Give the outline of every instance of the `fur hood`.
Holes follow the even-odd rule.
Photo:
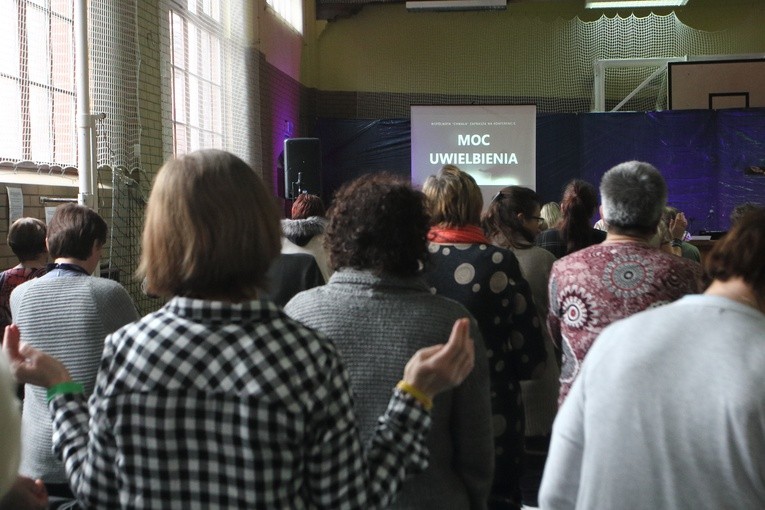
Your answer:
[[[283,235],[291,242],[301,247],[305,246],[311,239],[317,235],[323,234],[328,222],[326,218],[317,216],[313,216],[306,219],[295,220],[285,219],[281,220],[281,224]]]

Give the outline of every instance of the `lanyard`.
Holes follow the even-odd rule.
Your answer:
[[[91,275],[85,269],[80,266],[75,264],[65,263],[54,263],[49,266],[49,271],[56,269],[59,269],[79,273],[89,276]]]

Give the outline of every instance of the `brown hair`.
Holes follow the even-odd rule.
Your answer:
[[[751,286],[760,307],[765,306],[765,264],[763,264],[763,253],[765,253],[765,208],[748,212],[740,218],[726,235],[715,243],[714,247],[705,259],[704,267],[705,278],[709,284],[712,280],[726,281],[731,278],[740,277]]]
[[[106,243],[107,224],[99,214],[84,205],[69,203],[57,207],[51,219],[47,229],[47,242],[49,253],[52,259],[64,257],[69,257],[84,261],[89,258],[96,242],[100,246]]]
[[[326,233],[326,245],[330,254],[330,263],[334,270],[343,267],[372,270],[378,273],[385,272],[402,277],[415,276],[428,260],[427,237],[430,222],[425,205],[425,198],[422,192],[412,189],[409,183],[389,174],[383,173],[363,176],[342,187],[335,196],[329,215],[329,222]]]
[[[510,186],[504,188],[494,197],[482,219],[482,225],[485,235],[491,239],[504,238],[500,245],[504,247],[517,247],[519,243],[515,239],[515,234],[519,234],[530,243],[534,243],[534,234],[528,229],[518,217],[519,212],[529,219],[533,216],[536,208],[540,206],[539,196],[531,189],[519,186]]]
[[[160,169],[153,186],[147,208],[141,259],[137,275],[146,278],[146,290],[151,294],[168,297],[176,295],[198,298],[242,300],[254,297],[258,288],[264,286],[268,268],[281,247],[278,207],[259,177],[244,161],[229,153],[218,150],[200,150],[169,161]]]
[[[428,176],[424,184],[422,190],[428,199],[428,203],[431,219],[431,224],[449,227],[460,227],[470,225],[480,225],[480,218],[483,200],[480,190],[473,177],[453,165],[446,165],[435,175]]]
[[[742,217],[748,213],[758,209],[761,209],[762,207],[756,204],[749,202],[745,202],[747,203],[740,204],[734,207],[729,217],[731,227],[736,224]]]
[[[325,207],[320,197],[318,196],[305,193],[301,193],[295,200],[291,209],[291,219],[306,219],[310,217],[317,216],[321,217],[325,216]]]
[[[566,242],[566,253],[572,253],[591,244],[591,230],[590,221],[597,207],[597,192],[595,187],[586,181],[579,179],[574,179],[568,183],[564,190],[560,206],[561,210],[561,221],[554,227],[560,230],[562,239]]]
[[[47,252],[46,243],[46,224],[37,218],[25,217],[15,220],[9,230],[7,238],[7,243],[20,262],[32,261],[36,259],[43,253]]]

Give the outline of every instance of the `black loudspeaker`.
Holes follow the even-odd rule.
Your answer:
[[[294,198],[304,192],[315,195],[321,196],[321,147],[319,138],[290,138],[284,140],[285,198]]]

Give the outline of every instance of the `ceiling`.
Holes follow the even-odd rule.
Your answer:
[[[367,4],[397,4],[406,3],[406,0],[315,0],[316,4],[316,18],[323,20],[331,20],[351,16],[357,13]],[[577,5],[584,9],[585,0],[507,0],[507,4],[551,3],[566,4],[569,6]],[[688,2],[700,3],[704,3],[705,0],[690,0]],[[726,0],[726,2],[735,3],[740,3],[740,0]],[[744,3],[748,1],[759,1],[757,0],[746,0]],[[720,0],[706,0],[715,2]],[[628,0],[619,0],[622,1],[630,1]]]

